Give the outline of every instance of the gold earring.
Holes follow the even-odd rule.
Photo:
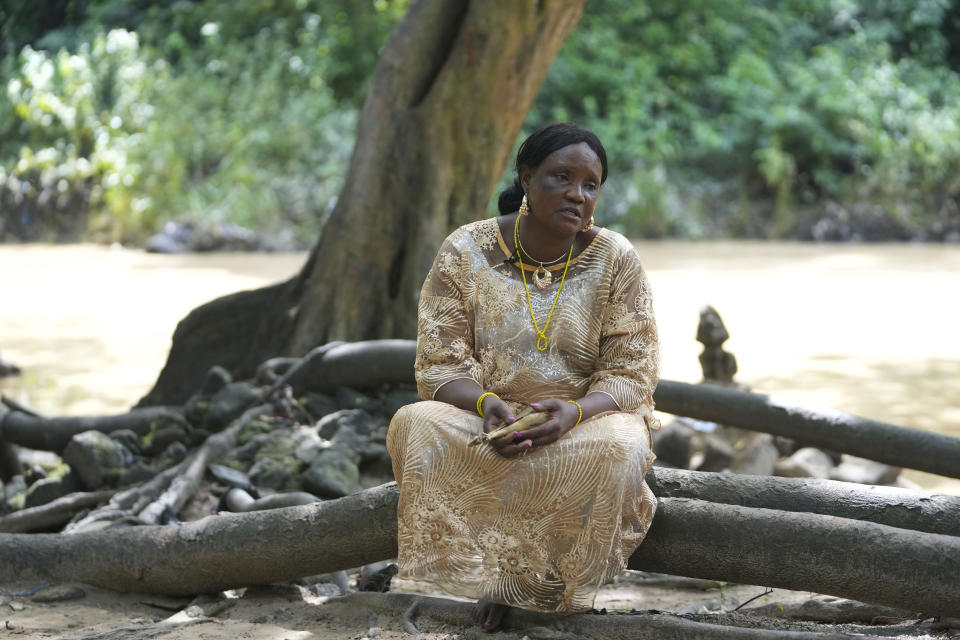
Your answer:
[[[524,195],[519,209],[519,213],[521,216],[525,216],[529,215],[529,208],[528,208],[526,195]]]
[[[582,231],[585,232],[589,231],[594,225],[594,219],[592,215],[591,218],[586,222],[582,228]]]

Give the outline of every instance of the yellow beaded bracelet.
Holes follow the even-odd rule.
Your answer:
[[[576,401],[572,400],[569,400],[566,402],[571,403],[576,405],[579,413],[577,422],[573,425],[575,427],[581,422],[583,414],[582,408],[580,404]]]
[[[483,419],[484,415],[482,409],[482,402],[486,396],[490,396],[497,397],[499,400],[499,396],[492,392],[485,392],[479,396],[476,407],[478,415]]]

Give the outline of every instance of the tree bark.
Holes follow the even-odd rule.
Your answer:
[[[805,408],[780,402],[766,395],[750,393],[710,384],[690,384],[661,379],[654,397],[658,410],[690,417],[788,437],[808,445],[844,452],[896,466],[906,467],[960,479],[960,439],[931,432],[901,427],[848,414],[834,410]]]
[[[275,356],[303,354],[315,346],[333,340],[410,337],[415,334],[418,291],[442,239],[457,226],[482,217],[528,111],[554,57],[579,18],[586,0],[518,0],[495,3],[437,0],[414,0],[385,45],[358,126],[357,139],[343,190],[301,274],[283,284],[220,299],[194,310],[177,328],[168,361],[153,390],[140,403],[145,404],[180,404],[197,387],[206,370],[219,363],[238,377],[250,377],[258,363]]]
[[[0,534],[0,564],[11,581],[81,581],[118,590],[180,594],[216,591],[245,585],[277,581],[350,568],[396,556],[396,485],[391,483],[337,500],[304,506],[205,519],[177,526],[112,529],[69,536],[54,534]],[[919,532],[824,515],[735,506],[681,498],[661,498],[651,531],[630,561],[630,568],[822,593],[931,614],[954,616],[960,614],[960,538]]]
[[[687,498],[748,507],[798,512],[806,512],[872,522],[905,529],[960,537],[960,497],[896,488],[808,478],[788,478],[702,472],[674,469],[652,468],[645,478],[655,495],[663,497]]]
[[[114,494],[114,490],[102,490],[93,492],[76,492],[54,500],[46,504],[20,510],[7,515],[0,517],[0,532],[15,533],[25,533],[66,524],[78,511],[95,506],[109,499]]]

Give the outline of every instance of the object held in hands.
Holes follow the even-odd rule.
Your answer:
[[[476,436],[469,441],[469,446],[474,446],[482,443],[486,443],[508,434],[526,429],[546,422],[550,415],[546,412],[533,412],[521,418],[510,424],[506,425],[488,433],[482,433]]]

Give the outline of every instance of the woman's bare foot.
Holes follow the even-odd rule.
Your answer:
[[[497,629],[500,625],[503,616],[510,608],[506,605],[486,602],[481,600],[477,602],[473,612],[473,621],[476,626],[486,632],[491,632]]]

